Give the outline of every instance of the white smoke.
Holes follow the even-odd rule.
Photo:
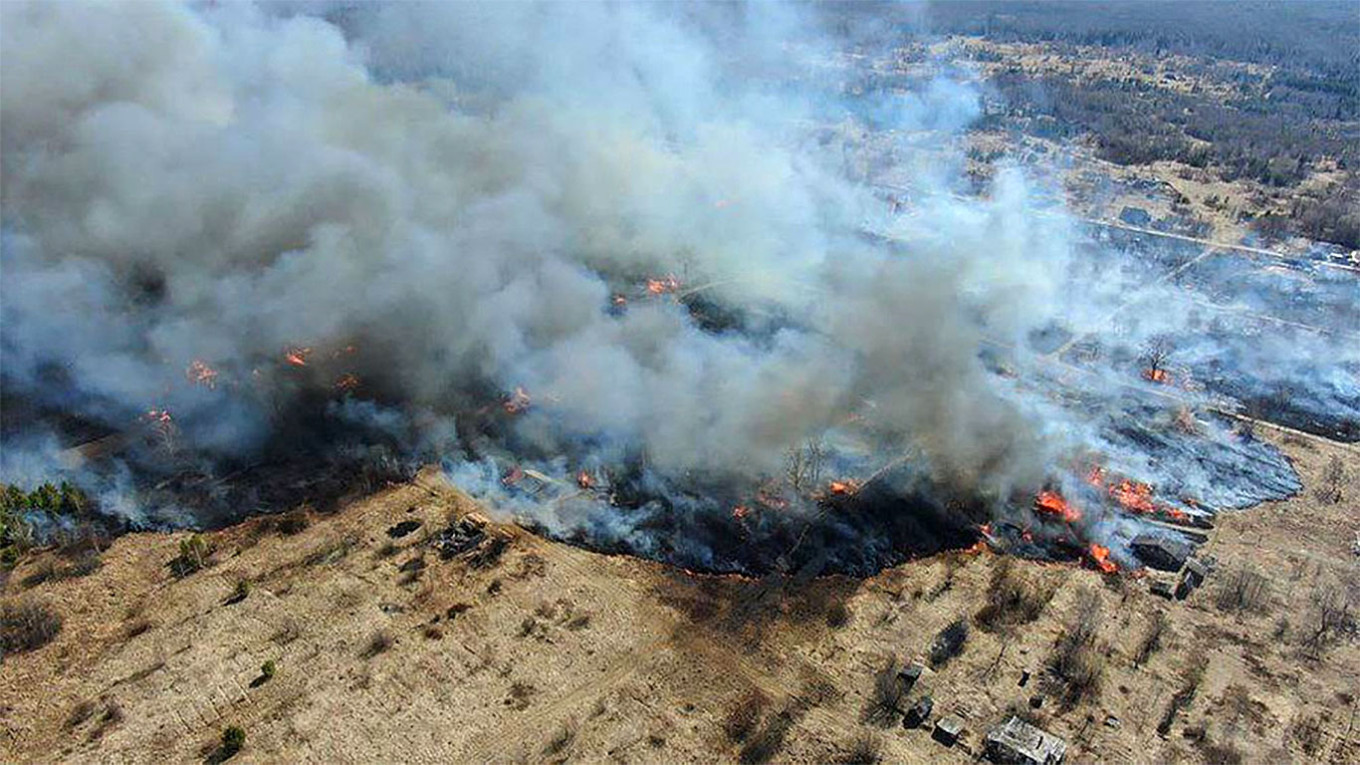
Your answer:
[[[661,479],[755,483],[782,470],[788,451],[860,417],[880,447],[920,453],[936,479],[997,502],[1038,488],[1074,445],[1093,443],[1090,423],[984,366],[978,353],[987,343],[1012,348],[1015,364],[1038,362],[1026,339],[1060,317],[1095,324],[1113,287],[1071,281],[1071,227],[1062,215],[1040,215],[1024,175],[1006,171],[981,199],[941,193],[918,199],[914,216],[897,216],[856,177],[853,131],[832,103],[846,68],[816,12],[797,5],[669,5],[598,3],[193,4],[0,3],[0,161],[3,165],[3,378],[6,392],[122,430],[152,409],[171,411],[186,448],[204,459],[249,457],[288,428],[289,413],[348,373],[361,381],[353,399],[328,407],[331,418],[386,434],[410,451],[456,456],[481,435],[451,428],[522,386],[534,403],[501,432],[502,448],[540,460],[599,465],[634,459]],[[872,117],[939,159],[918,167],[918,186],[957,188],[962,157],[948,140],[981,112],[975,87],[944,76],[917,93],[882,97]],[[646,280],[673,276],[687,301],[645,291]],[[460,472],[496,484],[494,463],[476,456]],[[185,380],[195,360],[217,372],[212,388]],[[287,349],[308,349],[303,372],[280,362]],[[898,243],[889,247],[864,232],[888,232]],[[857,21],[854,34],[883,35]]]

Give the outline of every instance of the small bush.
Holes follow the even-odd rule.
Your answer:
[[[261,677],[267,681],[271,679],[276,675],[277,669],[276,661],[268,660],[261,665]]]
[[[843,765],[875,765],[882,760],[882,740],[871,732],[862,732],[852,741],[846,753],[839,761]]]
[[[993,569],[988,590],[988,601],[976,615],[975,620],[984,631],[994,632],[1033,622],[1038,618],[1054,596],[1055,588],[1027,578],[1013,558],[1003,556]]]
[[[35,650],[45,645],[55,638],[62,626],[62,618],[43,603],[33,599],[25,599],[0,605],[0,654]]]
[[[200,570],[206,566],[213,551],[212,545],[199,534],[195,533],[179,542],[179,556],[170,561],[169,566],[176,577],[185,577]]]
[[[758,690],[751,690],[742,696],[732,707],[724,719],[723,730],[729,740],[734,743],[745,741],[755,729],[762,713],[768,702],[768,698]]]
[[[379,629],[370,636],[369,640],[364,649],[361,653],[361,657],[367,659],[372,658],[390,649],[394,643],[393,637],[385,630]]]
[[[1232,613],[1254,612],[1259,613],[1265,611],[1270,600],[1270,582],[1261,571],[1252,565],[1241,565],[1225,573],[1220,582],[1214,602],[1220,610]]]
[[[225,601],[229,604],[235,604],[244,601],[249,595],[251,591],[251,585],[248,580],[242,579],[237,582],[230,597]]]
[[[869,699],[861,716],[864,722],[885,727],[892,724],[902,712],[902,701],[907,690],[899,676],[903,665],[895,657],[890,657],[882,668],[874,675],[874,683]]]
[[[933,642],[928,655],[928,659],[931,667],[936,669],[944,667],[948,662],[962,653],[969,635],[968,621],[960,617],[940,631]]]
[[[1135,655],[1134,664],[1141,666],[1157,651],[1162,647],[1169,628],[1169,622],[1164,612],[1158,611],[1153,616],[1139,642]]]
[[[795,721],[793,712],[786,709],[770,717],[760,729],[746,741],[739,754],[739,761],[744,765],[756,765],[770,761],[782,749],[788,733]]]
[[[850,610],[844,602],[837,601],[828,606],[826,612],[825,619],[827,626],[833,629],[838,629],[842,628],[848,624],[852,615]]]
[[[568,720],[556,733],[549,741],[544,748],[544,753],[550,755],[559,754],[568,748],[577,735],[577,725],[575,720]]]
[[[233,725],[224,729],[221,735],[217,757],[213,758],[219,762],[229,759],[239,752],[243,748],[246,738],[246,733],[242,727]]]
[[[1080,591],[1073,616],[1057,644],[1051,661],[1054,673],[1065,682],[1068,702],[1073,703],[1097,691],[1105,668],[1105,659],[1096,646],[1097,630],[1100,622],[1102,606],[1099,592],[1090,588]]]

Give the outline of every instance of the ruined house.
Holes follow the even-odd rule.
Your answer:
[[[1175,599],[1183,600],[1195,589],[1201,586],[1213,568],[1211,562],[1190,557],[1186,562],[1179,582],[1175,591]]]
[[[984,742],[984,752],[991,762],[1021,765],[1057,765],[1064,760],[1067,745],[1064,740],[1012,716],[988,732]]]
[[[962,734],[964,726],[962,719],[955,715],[949,715],[937,721],[932,735],[933,739],[946,746],[953,746]]]
[[[1134,538],[1130,544],[1131,551],[1145,564],[1155,569],[1171,572],[1179,571],[1191,553],[1192,548],[1190,543],[1182,538],[1169,534],[1143,533]]]

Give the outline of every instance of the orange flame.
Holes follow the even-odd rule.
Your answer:
[[[1086,479],[1090,485],[1098,487],[1103,486],[1105,478],[1106,470],[1100,465],[1093,466]]]
[[[345,373],[338,378],[334,384],[334,389],[342,391],[351,391],[357,388],[360,384],[360,380],[356,375],[349,373]]]
[[[673,275],[667,275],[657,279],[648,278],[646,284],[646,288],[647,292],[653,295],[657,295],[678,292],[681,286],[679,279]]]
[[[1091,560],[1098,569],[1105,573],[1112,573],[1118,570],[1118,566],[1113,561],[1109,560],[1110,548],[1092,542],[1088,551]]]
[[[1143,370],[1142,375],[1145,380],[1162,384],[1167,384],[1171,382],[1171,378],[1169,374],[1165,369],[1157,368],[1149,368]]]
[[[195,359],[188,366],[185,373],[187,378],[192,384],[203,385],[211,389],[215,388],[217,378],[219,373],[202,360]]]
[[[591,489],[595,483],[594,479],[586,470],[580,470],[576,476],[576,482],[581,489]]]
[[[1065,521],[1070,523],[1080,521],[1082,517],[1081,511],[1069,503],[1062,495],[1055,491],[1046,490],[1040,492],[1034,501],[1036,509],[1043,512],[1059,516]]]
[[[1149,485],[1125,479],[1110,488],[1110,494],[1118,503],[1127,509],[1139,513],[1155,513],[1158,508],[1152,500],[1152,489]]]
[[[311,347],[291,347],[285,350],[284,358],[287,363],[291,365],[300,367],[307,366],[307,358],[312,352]]]
[[[503,404],[503,409],[510,414],[518,414],[528,409],[531,403],[531,398],[525,389],[517,385],[513,392]]]
[[[750,508],[745,505],[736,505],[732,511],[732,518],[739,520],[743,520],[750,512]]]
[[[611,299],[612,304],[619,307],[626,306],[627,302],[627,298],[621,294],[614,294]]]
[[[166,409],[152,408],[142,417],[143,421],[154,424],[161,427],[169,426],[172,422],[172,418],[170,412]]]
[[[853,495],[857,492],[859,487],[855,481],[848,479],[841,481],[834,480],[829,483],[829,490],[832,495],[843,496]]]

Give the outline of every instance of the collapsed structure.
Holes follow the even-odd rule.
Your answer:
[[[1013,716],[989,731],[984,741],[984,753],[992,762],[1010,765],[1058,765],[1063,762],[1068,747],[1064,740]]]

